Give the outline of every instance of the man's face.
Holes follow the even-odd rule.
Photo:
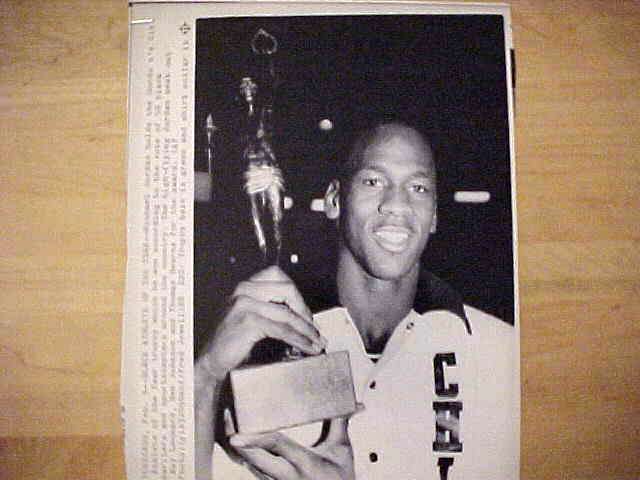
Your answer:
[[[436,190],[434,164],[430,150],[420,138],[397,134],[385,140],[372,143],[364,151],[361,164],[348,185],[343,186],[340,209],[340,222],[344,253],[353,256],[357,263],[371,276],[385,280],[399,279],[418,267],[421,255],[435,224],[436,200]]]

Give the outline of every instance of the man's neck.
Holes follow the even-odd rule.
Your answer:
[[[398,324],[405,318],[412,309],[416,293],[419,271],[418,264],[411,272],[399,279],[383,280],[373,277],[363,270],[353,257],[349,255],[340,255],[337,273],[338,294],[341,304],[346,308],[357,327],[367,350],[373,352],[381,352]]]

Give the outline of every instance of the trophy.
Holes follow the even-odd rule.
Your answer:
[[[250,200],[253,226],[259,247],[263,255],[265,265],[278,264],[282,245],[281,226],[283,215],[283,205],[284,181],[281,170],[278,166],[271,144],[272,132],[271,120],[272,108],[269,104],[262,106],[257,120],[254,102],[257,86],[250,77],[244,77],[241,82],[240,91],[248,105],[247,122],[250,129],[245,135],[243,158],[247,167],[244,176],[245,181],[244,188]]]
[[[304,357],[301,352],[277,340],[267,339],[259,343],[254,350],[260,352],[247,365],[230,373],[237,430],[242,433],[262,433],[350,414],[355,411],[355,397],[348,353],[340,352]],[[245,129],[242,135],[242,155],[245,166],[244,179],[244,190],[250,201],[252,223],[258,247],[262,253],[264,266],[279,264],[282,245],[281,225],[283,221],[285,181],[274,152],[273,143],[273,108],[277,81],[273,56],[278,48],[277,39],[263,29],[258,29],[251,42],[251,47],[261,68],[257,80],[249,76],[242,78],[237,90],[245,108]]]

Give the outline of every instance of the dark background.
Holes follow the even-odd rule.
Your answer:
[[[263,266],[252,227],[248,198],[244,195],[240,138],[244,108],[237,95],[241,78],[260,75],[249,42],[260,27],[277,38],[280,46],[274,57],[279,82],[274,109],[274,150],[286,180],[286,195],[293,198],[294,208],[285,212],[284,243],[281,266],[291,275],[307,298],[317,286],[331,281],[336,243],[335,227],[320,213],[309,211],[312,198],[321,198],[353,133],[385,119],[400,119],[422,130],[432,142],[438,168],[438,232],[432,236],[422,259],[425,267],[453,285],[468,303],[514,324],[512,224],[507,99],[503,22],[501,16],[402,16],[260,17],[198,20],[196,35],[195,169],[206,170],[206,148],[205,117],[210,113],[219,129],[214,135],[213,201],[195,204],[195,338],[201,340],[215,320],[214,310],[239,282]],[[452,200],[456,190],[479,190],[491,192],[491,201],[483,204],[460,204]],[[318,122],[326,117],[333,122],[334,129],[326,133],[318,128]],[[288,260],[293,252],[300,258],[296,265]]]

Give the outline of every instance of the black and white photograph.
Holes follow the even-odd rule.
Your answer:
[[[517,479],[519,472],[519,335],[515,251],[511,81],[514,74],[510,54],[508,16],[496,14],[356,14],[199,18],[195,23],[195,102],[193,131],[195,179],[193,296],[195,473],[197,479]]]

